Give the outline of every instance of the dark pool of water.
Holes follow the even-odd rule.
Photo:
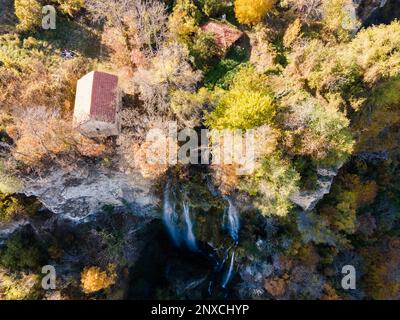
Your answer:
[[[159,221],[155,221],[150,224],[146,231],[145,235],[147,242],[139,259],[131,269],[130,274],[129,287],[126,294],[126,299],[223,299],[232,297],[232,293],[228,289],[224,290],[219,286],[225,270],[223,269],[218,273],[214,272],[216,261],[212,249],[200,243],[201,252],[195,253],[183,248],[178,248],[174,245],[166,231],[164,225]],[[193,288],[185,291],[183,289],[198,281],[205,279]],[[210,281],[213,289],[210,295],[209,288]]]

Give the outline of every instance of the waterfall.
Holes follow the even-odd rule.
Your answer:
[[[230,198],[226,198],[229,204],[228,208],[225,212],[224,222],[228,229],[229,233],[235,244],[238,244],[239,238],[239,227],[240,229],[239,213],[237,209]],[[230,280],[232,276],[234,264],[235,251],[232,251],[231,259],[228,271],[225,276],[222,283],[222,288],[226,288],[226,287]],[[227,253],[230,250],[228,249]]]
[[[232,253],[231,260],[228,272],[227,273],[224,278],[222,285],[222,288],[226,288],[226,287],[230,280],[232,276],[233,271],[234,261],[235,252],[233,251]]]
[[[193,232],[193,224],[190,217],[190,213],[189,206],[187,202],[183,202],[183,212],[186,225],[186,242],[189,248],[190,249],[194,251],[198,251],[196,240],[195,236]]]
[[[225,252],[223,260],[218,263],[217,268],[216,268],[219,273],[221,271],[229,256],[229,252],[231,248],[232,247],[228,248]]]
[[[227,198],[229,205],[227,212],[227,227],[231,237],[235,242],[236,243],[238,243],[239,237],[239,227],[240,229],[239,214],[237,209],[234,205],[231,199]]]
[[[179,229],[177,224],[178,218],[176,213],[175,204],[175,202],[171,203],[170,195],[171,191],[170,188],[170,183],[168,182],[164,190],[164,197],[163,218],[164,222],[174,242],[177,246],[180,246],[181,239]]]
[[[180,247],[183,240],[189,249],[193,251],[198,251],[196,240],[193,230],[193,223],[191,219],[190,213],[190,209],[189,205],[187,201],[183,201],[182,205],[183,211],[183,219],[184,220],[186,227],[184,231],[180,227],[179,219],[176,208],[176,204],[174,200],[171,200],[171,185],[168,181],[164,190],[164,194],[163,217],[164,223],[176,246]]]

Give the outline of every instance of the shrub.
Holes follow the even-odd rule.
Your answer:
[[[356,10],[352,1],[350,0],[330,0],[324,2],[323,9],[323,22],[329,33],[333,33],[339,41],[349,40],[353,32],[357,30],[360,26],[360,24],[356,17]]]
[[[300,19],[296,19],[287,29],[284,35],[283,42],[284,46],[288,48],[300,37],[301,37],[301,28],[302,26],[301,21]]]
[[[14,158],[30,166],[39,166],[43,160],[55,160],[63,162],[66,154],[94,157],[100,156],[105,151],[105,146],[85,137],[75,130],[74,130],[69,122],[59,117],[58,113],[49,111],[44,108],[31,108],[22,113],[16,120],[16,133],[14,138],[16,146],[13,150],[13,154]]]
[[[18,277],[11,275],[0,269],[0,300],[30,300],[39,299],[39,286],[40,280],[38,275],[34,274],[23,274]]]
[[[114,266],[110,265],[107,271],[102,271],[101,268],[93,266],[91,267],[87,267],[82,271],[81,276],[81,287],[85,293],[93,293],[107,288],[114,284],[117,276],[114,270]]]
[[[16,193],[20,190],[21,184],[21,182],[15,177],[5,172],[4,168],[2,163],[0,161],[0,193],[8,194],[12,194]]]
[[[190,52],[194,59],[194,64],[197,69],[208,70],[209,68],[215,60],[215,58],[219,55],[220,51],[215,41],[214,35],[210,33],[199,31],[194,38],[192,43],[190,47]]]
[[[59,9],[60,9],[62,13],[67,14],[70,16],[72,16],[84,7],[85,0],[56,0],[59,5]]]
[[[16,34],[12,35],[0,35],[0,90],[2,94],[0,97],[0,104],[4,104],[5,110],[15,110],[19,107],[34,106],[50,106],[61,111],[71,111],[75,96],[76,81],[88,71],[92,67],[91,60],[78,56],[70,60],[62,60],[59,55],[59,51],[46,41],[40,40],[30,37],[24,39]]]
[[[40,3],[36,0],[15,0],[15,14],[19,20],[18,29],[25,31],[31,31],[41,25],[42,19],[42,15],[41,11],[42,7]]]
[[[199,23],[201,18],[201,13],[196,5],[193,0],[177,0],[172,13],[169,19],[169,27],[172,34],[177,37],[177,40],[185,44],[189,44],[191,36],[193,36],[197,31],[199,27]]]
[[[294,194],[298,189],[298,183],[300,179],[299,175],[289,162],[282,159],[277,154],[271,156],[265,157],[261,164],[261,166],[255,173],[250,176],[246,177],[240,187],[244,191],[255,197],[255,203],[257,208],[265,215],[269,215],[286,216],[292,207],[290,196]]]
[[[206,15],[210,17],[219,17],[228,12],[230,7],[230,2],[227,0],[203,0],[203,10]]]
[[[47,254],[46,252],[33,234],[24,230],[14,234],[6,241],[5,246],[0,255],[0,263],[2,266],[11,270],[39,270],[45,263],[47,259]]]
[[[23,212],[24,208],[20,201],[14,197],[0,192],[0,223],[6,221],[10,221],[14,216]]]

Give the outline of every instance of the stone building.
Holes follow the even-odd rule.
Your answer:
[[[213,34],[215,38],[215,41],[221,52],[224,56],[231,47],[239,42],[244,39],[245,34],[239,30],[235,27],[229,24],[214,20],[211,20],[205,24],[201,26],[201,29],[206,32]]]
[[[78,81],[77,86],[73,119],[73,126],[83,134],[89,137],[110,136],[115,136],[119,134],[121,129],[119,114],[121,106],[121,93],[118,86],[118,77],[104,72],[92,71],[84,76]]]

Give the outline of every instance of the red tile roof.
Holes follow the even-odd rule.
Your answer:
[[[94,71],[92,83],[92,93],[90,110],[90,114],[91,118],[96,120],[115,123],[117,110],[118,82],[118,77],[104,72]]]
[[[225,50],[229,48],[237,41],[243,36],[243,32],[225,23],[214,21],[209,21],[201,27],[202,30],[214,34],[216,43],[220,48]]]

